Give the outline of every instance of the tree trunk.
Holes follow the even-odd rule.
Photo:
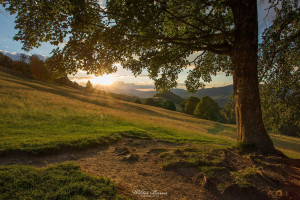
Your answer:
[[[233,12],[236,32],[235,35],[235,40],[233,49],[233,53],[231,57],[233,65],[233,78],[235,101],[236,120],[237,128],[237,138],[238,142],[243,142],[249,144],[251,143],[256,145],[257,149],[264,153],[273,153],[275,150],[273,143],[266,131],[264,127],[262,117],[257,74],[258,54],[258,32],[257,9],[257,4],[256,0],[232,0],[231,8]]]

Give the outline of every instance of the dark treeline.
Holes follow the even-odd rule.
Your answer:
[[[183,101],[181,104],[182,110],[184,113],[196,116],[202,119],[204,119],[225,123],[235,124],[235,118],[233,117],[229,119],[229,118],[224,115],[223,110],[225,110],[219,107],[218,103],[208,96],[205,96],[199,99],[198,97],[192,96]]]
[[[1,66],[8,69],[17,71],[34,78],[40,80],[48,81],[57,83],[61,85],[65,85],[71,87],[82,90],[85,88],[75,82],[70,81],[66,74],[61,76],[58,79],[55,73],[47,68],[44,60],[42,60],[36,55],[29,56],[25,54],[21,54],[19,57],[19,60],[13,60],[9,57],[0,52],[0,66]]]
[[[90,93],[102,91],[93,87],[90,81],[87,82],[86,87],[81,86],[77,82],[73,81],[73,82],[68,78],[67,74],[61,75],[58,79],[56,72],[52,71],[46,66],[46,62],[42,60],[36,55],[29,56],[25,54],[21,54],[19,57],[19,60],[13,60],[9,57],[0,52],[0,66],[12,70],[20,72],[30,77],[37,79],[37,80],[48,81],[67,86],[77,89]],[[122,94],[118,94],[109,92],[104,92],[114,98],[121,100],[128,101],[130,102],[132,99],[137,97],[130,97]]]

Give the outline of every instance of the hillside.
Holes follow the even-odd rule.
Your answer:
[[[109,93],[98,91],[94,93],[86,93],[75,89],[46,82],[40,82],[17,73],[0,67],[0,199],[18,199],[22,198],[33,199],[44,199],[46,194],[51,198],[62,199],[112,199],[141,198],[141,190],[149,191],[158,190],[158,197],[165,199],[227,199],[250,198],[261,199],[282,197],[291,199],[300,195],[298,190],[300,177],[298,161],[274,156],[264,156],[257,153],[246,153],[237,148],[231,148],[236,139],[236,130],[235,126],[199,119],[192,116],[155,107],[132,103],[112,98]],[[276,147],[289,156],[300,159],[300,139],[286,136],[271,135]],[[62,181],[68,178],[69,185]],[[241,189],[242,193],[238,193],[239,188],[247,188]]]
[[[208,96],[218,103],[220,107],[224,107],[226,104],[231,94],[233,94],[233,87],[234,86],[230,85],[228,86],[213,88],[199,89],[196,93],[192,94],[183,89],[171,89],[170,92],[174,94],[174,99],[181,103],[183,98],[184,99],[185,99],[191,96],[195,96],[199,98],[201,98],[204,96]],[[148,98],[158,94],[154,91],[141,91],[134,89],[130,89],[125,90],[119,89],[115,89],[113,90],[108,90],[106,91],[133,96],[137,96],[141,98]],[[159,92],[158,95],[160,95]]]
[[[233,94],[233,85],[228,85],[228,86],[212,88],[207,88],[198,90],[196,93],[192,94],[188,93],[186,90],[180,89],[172,89],[171,91],[176,94],[180,96],[185,99],[191,96],[195,96],[199,98],[201,98],[204,96],[208,96],[210,97],[219,104],[220,107],[224,107],[226,104],[231,94]]]
[[[160,97],[173,101],[174,103],[181,104],[184,100],[183,98],[178,95],[177,95],[170,91],[164,91],[160,93],[156,93],[153,97]]]

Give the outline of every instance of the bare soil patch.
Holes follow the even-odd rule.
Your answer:
[[[148,140],[133,138],[124,138],[117,143],[106,146],[79,151],[71,151],[53,155],[40,157],[26,156],[10,156],[0,157],[0,165],[10,165],[14,164],[25,165],[32,165],[38,167],[48,166],[48,165],[62,162],[71,161],[79,164],[84,172],[94,175],[107,177],[117,183],[118,192],[126,195],[135,199],[153,198],[158,199],[255,199],[300,199],[300,161],[273,156],[263,156],[255,153],[249,154],[242,154],[236,149],[229,148],[225,149],[217,146],[213,146],[194,144],[176,144],[169,142],[154,140]]]

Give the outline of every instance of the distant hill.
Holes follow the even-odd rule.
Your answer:
[[[105,89],[106,88],[102,89],[108,92],[112,92],[115,93],[122,94],[130,96],[136,96],[140,98],[149,98],[156,94],[156,91],[141,91],[133,89]]]
[[[201,89],[196,92],[196,93],[192,94],[187,92],[187,90],[181,89],[172,89],[170,90],[170,94],[163,94],[157,93],[154,91],[142,91],[134,89],[129,89],[125,90],[123,89],[105,90],[107,91],[115,93],[123,94],[131,96],[137,96],[141,98],[158,97],[162,97],[166,99],[172,100],[175,103],[179,104],[185,99],[191,96],[195,96],[199,98],[201,98],[204,96],[208,96],[218,103],[220,107],[225,107],[226,103],[230,96],[234,91],[233,90],[233,85],[228,85],[228,86],[212,88]]]
[[[184,100],[181,96],[177,95],[170,91],[165,91],[161,93],[157,93],[152,97],[162,97],[169,100],[173,101],[174,103],[181,104],[181,102],[185,101]]]
[[[193,94],[189,93],[185,90],[181,89],[173,89],[170,91],[180,96],[185,99],[191,96],[195,96],[199,98],[201,98],[204,96],[208,96],[210,97],[218,103],[220,107],[224,107],[226,104],[229,97],[233,92],[234,94],[233,85],[228,85],[228,86],[213,88],[201,89],[197,91],[197,92]]]

